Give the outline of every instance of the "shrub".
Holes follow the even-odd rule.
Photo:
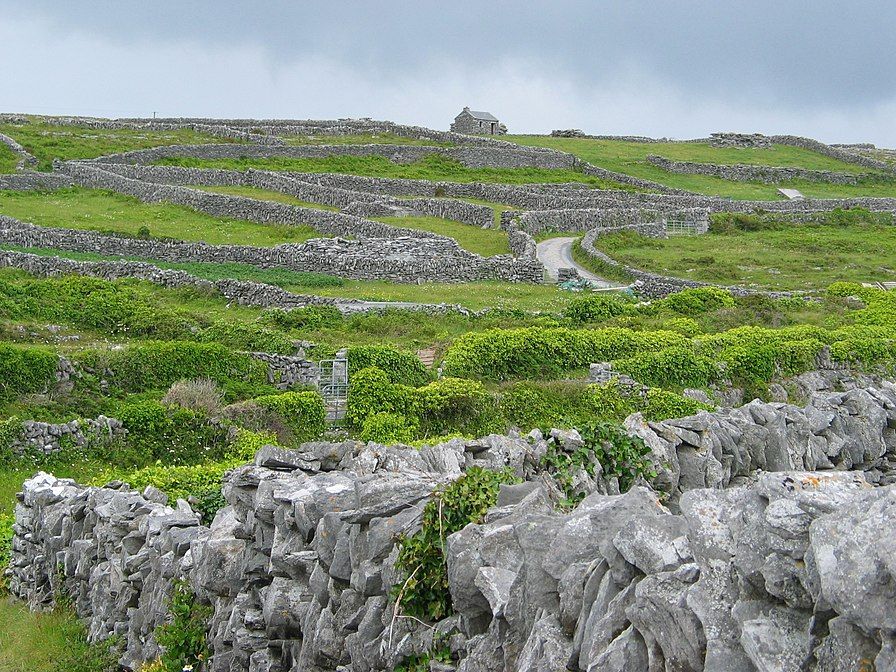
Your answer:
[[[564,394],[558,390],[549,388],[528,382],[522,382],[506,388],[501,393],[499,405],[500,413],[507,421],[525,432],[535,428],[546,429],[563,425],[566,417],[576,404],[578,395],[577,390]]]
[[[630,304],[617,295],[604,295],[597,295],[577,297],[569,300],[564,310],[564,315],[573,322],[579,324],[606,320],[624,314],[630,310]]]
[[[718,371],[714,359],[697,353],[689,347],[675,347],[656,351],[642,352],[633,357],[612,362],[615,369],[630,376],[639,382],[648,386],[667,387],[706,387],[718,378]]]
[[[495,471],[472,467],[451,484],[436,492],[424,507],[421,528],[414,536],[399,538],[396,569],[405,577],[403,583],[393,587],[393,596],[405,614],[419,618],[439,620],[452,613],[445,555],[445,539],[469,524],[480,522],[489,508],[495,505],[501,484],[519,482],[510,469]]]
[[[655,350],[688,343],[688,338],[671,331],[638,332],[623,328],[588,329],[546,328],[531,327],[520,329],[495,329],[479,332],[469,332],[456,339],[445,355],[443,367],[448,375],[463,377],[478,377],[496,380],[555,377],[569,370],[584,367],[593,362],[608,361],[631,356],[643,350]]]
[[[376,367],[385,373],[390,382],[415,387],[422,385],[427,381],[429,375],[425,367],[415,354],[400,352],[384,346],[356,346],[349,348],[347,357],[350,375],[371,367]]]
[[[26,348],[0,343],[0,401],[6,401],[14,399],[20,395],[42,391],[55,381],[55,374],[58,363],[58,357],[54,353],[36,348]]]
[[[91,481],[96,485],[101,485],[114,479],[124,481],[137,490],[142,490],[148,486],[153,486],[167,494],[172,505],[178,498],[189,502],[194,510],[201,514],[205,524],[209,524],[217,511],[226,504],[221,491],[223,474],[235,465],[233,462],[214,462],[196,465],[175,466],[156,464],[125,472],[116,471],[106,472]]]
[[[734,307],[735,303],[734,297],[727,291],[716,287],[700,287],[698,288],[689,288],[670,295],[657,303],[675,312],[688,316],[694,316],[724,308]]]
[[[288,443],[293,444],[317,438],[323,433],[326,427],[326,410],[323,399],[317,392],[309,391],[301,392],[287,392],[280,394],[257,397],[252,401],[260,407],[278,415],[291,433]]]
[[[266,381],[267,368],[264,363],[254,360],[247,355],[235,353],[220,344],[170,341],[157,341],[132,346],[111,354],[108,364],[112,371],[115,383],[126,392],[166,389],[179,379],[208,378],[224,386],[232,380],[259,383]]]
[[[286,311],[279,309],[271,309],[264,312],[261,319],[283,329],[319,329],[323,327],[329,327],[338,326],[344,318],[337,308],[330,306],[307,306]],[[335,284],[342,284],[341,281]]]
[[[416,424],[411,424],[404,416],[393,413],[380,412],[368,416],[364,419],[361,431],[359,436],[362,441],[371,441],[387,445],[399,443],[407,444],[413,440],[419,429]]]
[[[156,640],[163,649],[161,660],[167,672],[180,672],[188,666],[196,670],[208,657],[209,652],[206,640],[206,630],[214,609],[199,603],[190,586],[182,580],[175,583],[168,610],[168,621],[157,628],[155,634]]]
[[[580,469],[590,469],[589,474],[593,476],[595,461],[601,465],[604,476],[617,477],[620,491],[625,493],[639,477],[647,479],[655,477],[650,462],[646,457],[650,452],[642,438],[628,435],[620,426],[610,423],[599,422],[586,424],[578,429],[585,445],[570,454],[555,446],[544,458],[548,470],[559,483],[570,504],[575,505],[587,494],[575,490],[573,475]]]
[[[416,393],[420,403],[421,425],[427,433],[436,435],[453,431],[472,434],[486,433],[486,428],[490,419],[494,419],[494,404],[491,396],[479,382],[455,378],[443,378],[418,389]]]
[[[162,404],[178,406],[189,410],[196,411],[212,416],[219,414],[223,406],[223,393],[214,381],[206,378],[183,380],[174,383],[162,399]]]
[[[219,321],[201,332],[200,341],[207,343],[218,343],[234,350],[249,351],[260,351],[284,354],[291,354],[295,352],[296,348],[292,340],[279,332],[270,330],[256,324],[250,324]]]
[[[360,430],[368,416],[382,412],[404,416],[412,425],[419,417],[419,402],[412,387],[393,383],[385,372],[375,367],[369,367],[353,373],[350,378],[347,413],[346,418],[351,425]]]
[[[180,465],[194,464],[223,457],[229,445],[229,434],[227,428],[211,422],[204,414],[183,408],[167,407],[160,402],[149,400],[141,400],[123,404],[116,413],[128,432],[127,443],[143,457],[136,458],[145,462],[162,459],[166,464]]]

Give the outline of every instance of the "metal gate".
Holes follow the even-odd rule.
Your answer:
[[[679,215],[665,218],[665,225],[667,236],[682,235],[698,235],[705,234],[708,230],[708,219],[703,217],[689,216],[683,216]]]
[[[319,361],[320,379],[319,388],[327,409],[327,421],[334,422],[343,419],[346,413],[348,392],[348,363],[345,357]]]

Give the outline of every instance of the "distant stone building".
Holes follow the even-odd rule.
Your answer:
[[[506,127],[494,116],[487,112],[471,110],[469,107],[464,107],[462,112],[456,116],[450,128],[451,131],[466,134],[493,135],[498,135],[506,133]]]

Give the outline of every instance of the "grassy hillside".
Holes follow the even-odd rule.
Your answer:
[[[384,157],[376,156],[348,156],[335,155],[324,158],[290,158],[286,157],[219,159],[201,159],[189,157],[173,157],[160,160],[157,164],[196,168],[217,168],[235,170],[253,169],[315,173],[338,173],[377,177],[420,179],[465,183],[476,182],[516,184],[581,182],[598,188],[631,189],[626,185],[585,175],[575,170],[567,169],[513,168],[467,168],[459,162],[442,156],[430,155],[417,162],[409,164],[397,164]]]
[[[192,241],[202,241],[212,244],[232,244],[262,246],[271,246],[287,242],[296,243],[322,235],[309,226],[267,225],[247,221],[216,218],[179,205],[140,202],[135,198],[107,191],[78,188],[70,188],[52,192],[18,192],[0,191],[0,213],[41,226],[91,230],[137,236],[143,227],[149,228],[150,236]]]
[[[644,143],[583,138],[557,138],[546,136],[504,136],[506,140],[522,145],[547,147],[571,153],[599,167],[658,182],[667,186],[709,195],[718,195],[742,200],[783,198],[777,193],[777,186],[797,188],[809,197],[896,196],[896,181],[876,182],[869,169],[827,157],[812,151],[794,147],[775,145],[773,149],[712,148],[708,143]],[[803,181],[793,181],[776,185],[748,182],[735,182],[709,176],[676,174],[664,170],[648,162],[646,158],[650,153],[675,160],[723,164],[744,164],[793,167],[815,170],[827,170],[865,175],[868,182],[857,185],[833,185]]]
[[[185,129],[166,131],[119,129],[97,129],[84,126],[60,126],[38,121],[25,124],[0,124],[0,132],[14,138],[39,160],[38,170],[50,170],[54,158],[65,160],[93,158],[104,155],[165,145],[221,143],[230,142],[225,139]]]
[[[18,157],[4,144],[0,143],[0,173],[11,173],[15,171],[18,160]]]

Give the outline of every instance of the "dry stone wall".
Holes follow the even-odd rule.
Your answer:
[[[574,168],[577,160],[571,154],[525,148],[507,142],[507,146],[471,147],[447,147],[375,144],[363,145],[293,145],[289,146],[240,144],[172,145],[105,156],[94,161],[99,162],[151,164],[166,158],[185,157],[204,159],[227,159],[280,157],[289,158],[326,158],[330,156],[378,156],[386,158],[395,163],[411,164],[431,155],[439,155],[456,160],[468,167],[514,168],[531,167],[550,169]]]
[[[648,155],[647,160],[654,165],[672,173],[706,175],[732,181],[751,181],[772,184],[797,180],[845,185],[855,185],[859,183],[859,176],[853,173],[802,169],[790,167],[777,167],[741,164],[721,164],[675,161],[656,155]]]
[[[626,427],[647,441],[659,473],[654,491],[640,484],[620,496],[615,479],[595,464],[590,493],[572,512],[557,508],[555,487],[541,476],[540,461],[548,449],[573,452],[583,444],[576,432],[532,433],[528,438],[493,436],[417,449],[351,442],[305,444],[297,451],[263,447],[252,464],[225,475],[225,507],[206,528],[184,501],[170,507],[158,491],[135,492],[120,483],[88,488],[43,473],[25,482],[17,507],[9,589],[34,608],[49,608],[64,590],[96,640],[118,633],[127,646],[121,662],[133,668],[159,653],[153,630],[163,621],[174,580],[188,580],[200,601],[215,607],[208,629],[211,671],[387,670],[446,641],[461,672],[501,672],[505,670],[658,670],[754,672],[767,669],[833,671],[855,669],[863,659],[882,670],[896,665],[893,599],[882,587],[896,583],[896,537],[880,533],[896,526],[896,387],[886,382],[879,387],[815,395],[806,408],[754,402],[745,407],[652,424],[632,415]],[[525,483],[502,487],[497,504],[482,521],[446,538],[448,583],[455,613],[432,625],[399,615],[390,595],[406,579],[396,568],[396,537],[419,530],[422,509],[434,491],[472,466],[512,469]]]
[[[308,225],[327,235],[379,238],[397,238],[418,237],[422,239],[438,239],[447,242],[451,239],[430,232],[394,227],[362,218],[335,212],[243,197],[212,193],[184,187],[155,184],[127,178],[86,163],[69,162],[63,165],[61,170],[80,186],[112,190],[135,197],[144,202],[167,202],[182,205],[213,216],[247,220],[263,224]]]
[[[0,190],[27,191],[33,191],[54,190],[72,186],[72,179],[57,173],[48,173],[29,171],[21,171],[14,174],[0,175]]]
[[[124,278],[133,278],[147,281],[167,287],[192,287],[207,291],[217,291],[225,298],[242,305],[289,310],[313,305],[334,307],[344,314],[367,312],[379,312],[391,309],[418,311],[434,314],[452,312],[471,313],[459,305],[394,302],[369,302],[356,300],[294,294],[275,285],[230,279],[223,279],[212,282],[179,270],[163,269],[149,263],[130,261],[110,261],[94,262],[78,261],[61,257],[0,250],[0,268],[17,268],[39,277],[48,277],[73,274],[112,280]]]
[[[20,170],[37,164],[37,158],[31,154],[20,144],[14,139],[7,135],[0,133],[0,144],[6,145],[19,159],[16,169]]]
[[[101,415],[96,418],[78,419],[65,423],[49,423],[31,420],[22,422],[20,434],[12,439],[9,446],[14,454],[30,453],[49,454],[56,452],[67,446],[78,446],[83,447],[101,444],[109,444],[126,435],[126,431],[119,420]]]
[[[97,232],[43,227],[0,216],[0,241],[14,246],[88,252],[100,250],[107,255],[159,260],[173,262],[233,262],[249,264],[261,268],[285,268],[290,270],[325,273],[355,279],[388,279],[396,282],[415,283],[420,281],[455,282],[490,279],[500,279],[517,282],[540,282],[544,268],[535,260],[513,258],[510,254],[486,258],[464,251],[455,243],[447,239],[370,239],[363,241],[336,239],[314,239],[299,245],[287,244],[269,248],[229,245],[214,246],[202,243],[137,239],[101,234]]]
[[[533,234],[549,231],[568,232],[588,231],[598,227],[609,227],[614,228],[635,224],[648,224],[669,219],[678,219],[700,223],[705,226],[708,222],[709,210],[697,208],[678,210],[632,209],[569,209],[534,211],[509,214],[503,224],[513,222],[521,229]],[[649,228],[645,231],[653,231]]]

